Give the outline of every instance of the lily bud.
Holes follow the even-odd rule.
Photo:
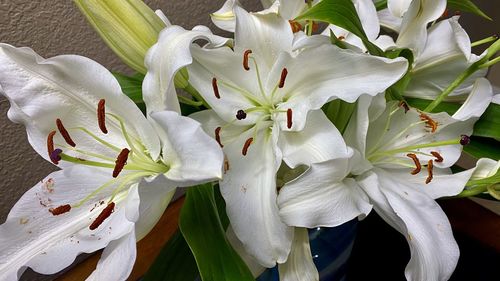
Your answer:
[[[122,60],[126,64],[138,72],[145,74],[146,70],[144,63],[145,54],[150,47],[157,42],[158,36],[160,32],[166,25],[143,1],[139,0],[74,0],[75,3],[90,23],[106,43]]]

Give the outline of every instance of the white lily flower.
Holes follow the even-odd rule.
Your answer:
[[[28,48],[15,48],[9,45],[0,44],[0,78],[1,92],[10,102],[9,119],[26,126],[29,142],[41,156],[63,169],[51,174],[23,195],[10,212],[6,222],[0,226],[0,280],[17,280],[27,267],[43,274],[53,274],[70,265],[79,253],[89,253],[105,247],[101,261],[88,280],[124,280],[129,274],[135,260],[135,242],[145,236],[153,227],[168,204],[177,186],[188,186],[196,183],[219,179],[221,175],[223,156],[216,142],[204,133],[199,123],[172,111],[154,112],[147,119],[132,101],[123,94],[119,84],[109,71],[94,61],[80,56],[68,55],[44,59]]]
[[[488,105],[475,106],[472,102],[464,104],[461,111],[450,117],[447,113],[427,114],[391,102],[386,105],[383,95],[372,98],[364,96],[359,99],[357,111],[353,116],[344,134],[347,144],[356,149],[351,158],[340,158],[314,164],[301,176],[285,185],[280,192],[278,202],[282,219],[289,225],[301,227],[336,226],[356,217],[364,217],[370,210],[372,206],[383,219],[405,236],[410,246],[411,259],[406,269],[405,274],[408,280],[447,280],[452,273],[458,260],[459,252],[453,237],[448,220],[434,199],[458,194],[462,191],[475,169],[453,174],[449,169],[459,158],[462,144],[466,144],[474,123]],[[492,95],[491,86],[480,79],[476,84],[471,99],[478,97],[491,100]]]
[[[178,27],[167,28],[163,31],[157,46],[152,49],[151,57],[161,57],[166,48],[177,49],[175,61],[152,60],[157,69],[164,69],[167,73],[185,66],[189,73],[191,85],[197,89],[212,109],[191,116],[204,123],[207,131],[212,133],[222,146],[227,157],[225,178],[220,182],[222,193],[227,203],[227,212],[237,236],[245,246],[248,252],[267,268],[285,262],[290,249],[292,229],[283,224],[279,218],[276,203],[276,173],[283,159],[290,167],[345,155],[346,151],[342,138],[337,130],[319,109],[327,101],[337,98],[352,102],[363,93],[374,95],[384,90],[404,74],[408,63],[404,59],[390,60],[342,50],[330,44],[293,51],[293,34],[288,22],[275,14],[250,14],[236,5],[236,25],[234,49],[228,47],[212,48],[202,48],[193,44],[187,48],[192,41],[204,36],[199,31],[185,31]],[[213,42],[213,35],[205,33],[205,38]],[[161,79],[170,79],[161,74]],[[335,146],[334,152],[328,149]]]

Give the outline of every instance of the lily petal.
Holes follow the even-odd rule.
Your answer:
[[[224,150],[227,156],[229,168],[220,184],[222,194],[226,202],[226,210],[234,231],[248,253],[254,257],[262,265],[266,267],[274,267],[276,262],[281,263],[285,262],[288,256],[292,240],[292,229],[284,224],[280,219],[276,199],[277,195],[276,186],[276,173],[281,162],[275,142],[266,128],[255,136],[252,129],[243,133],[233,142],[224,144]],[[249,137],[255,137],[245,156],[241,155],[244,144]]]
[[[410,246],[411,258],[406,268],[405,273],[407,280],[448,280],[456,266],[459,255],[459,249],[454,239],[448,219],[437,203],[425,193],[413,188],[409,187],[402,182],[397,181],[379,169],[375,169],[376,175],[371,183],[366,182],[360,184],[370,198],[378,214],[388,223],[405,236]]]
[[[394,16],[389,10],[390,9],[383,9],[383,10],[377,12],[379,20],[381,26],[391,30],[397,33],[399,33],[401,28],[402,22],[402,18]]]
[[[219,28],[226,31],[230,32],[234,32],[236,23],[235,18],[233,11],[234,6],[239,4],[237,0],[226,0],[226,1],[220,9],[210,15],[212,22]]]
[[[400,33],[396,43],[400,47],[406,47],[412,49],[417,58],[423,50],[427,41],[427,24],[439,18],[444,12],[446,8],[447,2],[446,0],[413,0],[411,3],[406,13],[404,14]]]
[[[6,222],[0,226],[0,280],[9,277],[17,279],[27,266],[40,273],[47,274],[53,274],[69,266],[80,252],[89,253],[105,247],[109,242],[120,238],[133,230],[134,223],[128,220],[125,214],[125,209],[138,211],[138,201],[127,197],[134,197],[138,194],[134,192],[119,194],[115,198],[116,203],[113,214],[108,218],[95,230],[89,230],[89,226],[106,206],[105,201],[109,199],[113,190],[113,186],[103,190],[77,207],[76,203],[83,199],[109,180],[109,174],[105,170],[80,166],[73,166],[62,171],[58,171],[53,173],[23,195],[10,212]],[[52,215],[49,209],[70,203],[73,207],[69,212],[58,215]],[[125,205],[128,201],[136,206]]]
[[[146,55],[145,61],[145,65],[148,71],[144,79],[142,88],[144,100],[147,106],[148,114],[157,111],[172,110],[180,113],[180,109],[175,89],[174,78],[177,72],[182,68],[192,63],[192,58],[190,48],[192,42],[198,39],[208,40],[212,46],[220,46],[226,43],[228,39],[213,35],[208,29],[201,27],[195,27],[190,32],[179,26],[171,26],[164,29],[159,35],[158,42],[149,49]]]
[[[17,48],[4,44],[0,44],[0,85],[3,90],[2,94],[10,101],[11,105],[8,115],[12,121],[24,124],[27,129],[29,142],[40,155],[50,161],[47,151],[47,137],[51,131],[56,129],[56,118],[60,118],[76,143],[78,149],[90,151],[109,157],[116,158],[116,152],[98,143],[87,134],[76,128],[84,128],[112,144],[118,147],[128,147],[122,134],[119,122],[112,117],[106,118],[106,125],[109,131],[108,135],[103,135],[99,129],[97,118],[97,105],[100,99],[105,99],[106,112],[116,115],[123,119],[128,133],[134,138],[140,140],[146,147],[153,159],[157,158],[160,152],[159,140],[154,130],[138,108],[131,100],[122,93],[120,86],[111,73],[101,65],[89,59],[74,55],[65,55],[44,59],[28,48]],[[64,140],[56,133],[55,144],[65,144]],[[88,159],[86,155],[81,158]]]
[[[292,20],[294,19],[302,13],[307,7],[307,3],[306,1],[298,0],[279,0],[279,15],[283,18],[288,20]]]
[[[132,271],[136,258],[136,240],[134,231],[132,230],[131,232],[119,239],[110,242],[103,252],[95,270],[92,273],[86,280],[91,281],[108,280],[112,281],[114,280],[118,281],[127,279]]]
[[[310,168],[303,174],[296,179],[286,184],[280,191],[278,198],[278,203],[282,220],[288,225],[312,228],[322,226],[332,227],[340,225],[357,217],[363,218],[370,212],[371,206],[368,202],[368,198],[353,179],[347,179],[350,169],[349,158],[341,158],[320,163],[312,164]]]
[[[173,111],[164,111],[151,114],[152,117],[164,132],[159,134],[162,140],[163,148],[163,161],[171,167],[165,175],[168,179],[176,183],[179,187],[195,185],[204,182],[220,179],[222,176],[223,154],[217,142],[206,134],[201,127],[201,124],[191,118],[182,116]]]
[[[493,89],[489,81],[485,78],[478,78],[473,87],[472,91],[465,102],[459,109],[451,118],[464,121],[475,117],[479,118],[483,114],[490,104],[492,100],[493,94]]]
[[[228,240],[233,248],[243,260],[246,264],[252,273],[253,276],[257,278],[259,276],[263,273],[266,268],[259,264],[252,256],[247,253],[241,241],[239,241],[239,240],[231,226],[232,225],[229,225],[226,232],[226,236]]]
[[[283,154],[283,159],[289,167],[294,168],[301,164],[308,165],[312,163],[321,162],[335,158],[343,158],[348,156],[348,150],[343,138],[337,128],[332,124],[321,110],[316,110],[309,113],[307,118],[307,122],[303,130],[299,131],[284,131],[280,134],[279,141],[279,146]]]
[[[388,8],[391,13],[396,17],[400,17],[401,18],[405,14],[409,7],[412,0],[388,0],[387,3]]]
[[[279,264],[278,268],[279,270],[280,281],[315,281],[319,280],[319,273],[313,261],[309,241],[309,236],[306,228],[295,228],[294,237],[290,254],[285,264]]]

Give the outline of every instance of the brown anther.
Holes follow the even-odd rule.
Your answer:
[[[400,107],[404,108],[406,114],[410,109],[410,108],[406,102],[404,101],[400,101],[399,106]]]
[[[56,133],[55,129],[54,131],[49,132],[47,139],[47,149],[49,157],[53,163],[57,165],[59,163],[56,160],[51,158],[51,156],[54,150],[54,139],[53,139]]]
[[[224,175],[230,168],[230,166],[229,161],[225,155],[224,160],[224,168],[223,166],[224,170]]]
[[[293,33],[295,33],[301,31],[303,29],[302,25],[298,22],[293,20],[289,20],[289,23],[291,27]]]
[[[215,138],[218,143],[219,144],[221,148],[223,148],[223,144],[221,142],[220,135],[221,127],[217,127],[215,130]]]
[[[243,59],[243,66],[246,71],[250,70],[249,63],[249,56],[252,52],[251,50],[247,50],[244,52]]]
[[[130,150],[126,148],[122,149],[117,158],[115,162],[115,165],[112,176],[115,178],[117,177],[122,170],[126,164]]]
[[[443,162],[444,159],[443,158],[439,153],[435,151],[431,151],[431,153],[436,159],[434,161],[439,163]]]
[[[114,210],[115,204],[114,202],[111,202],[104,208],[98,216],[89,227],[90,230],[94,230],[98,228],[104,221],[105,220],[112,214]]]
[[[291,129],[291,128],[293,124],[292,115],[293,117],[292,109],[289,108],[287,111],[287,128],[290,129]]]
[[[68,132],[65,128],[61,120],[59,119],[60,118],[56,119],[56,124],[59,131],[62,136],[65,140],[67,144],[73,147],[77,146],[76,145],[75,143]]]
[[[55,208],[50,208],[49,211],[53,215],[55,216],[63,214],[69,212],[71,210],[71,206],[68,204],[64,205],[62,205]]]
[[[432,181],[433,177],[433,160],[429,160],[428,163],[427,167],[428,173],[428,177],[426,179],[425,183],[428,184]]]
[[[449,15],[449,9],[445,9],[445,10],[441,16],[441,18],[447,18]]]
[[[105,100],[103,99],[101,99],[98,104],[97,110],[98,124],[101,131],[105,134],[109,133],[108,132],[105,121]]]
[[[283,68],[281,74],[280,81],[278,86],[279,88],[283,88],[285,84],[285,82],[288,72],[286,68]]]
[[[247,139],[244,145],[242,150],[242,154],[245,156],[247,155],[248,149],[252,143],[253,142],[253,138],[252,137],[248,139]]]
[[[341,41],[345,40],[345,36],[340,36],[337,38],[340,42]]]
[[[311,31],[316,32],[319,30],[319,23],[318,23],[314,21],[313,22],[313,30]]]
[[[421,170],[421,165],[419,160],[415,153],[410,153],[406,155],[406,156],[412,159],[416,167],[411,173],[413,175],[414,175],[418,174]]]
[[[214,77],[212,80],[212,85],[215,97],[218,99],[220,99],[220,96],[218,87],[217,83],[217,79]]]
[[[243,110],[238,110],[236,116],[237,119],[240,120],[246,119],[247,115],[245,111]]]
[[[426,123],[427,125],[426,127],[431,129],[432,134],[433,133],[436,132],[436,131],[438,127],[438,123],[432,119],[432,118],[427,115],[423,113],[420,114],[420,119]]]

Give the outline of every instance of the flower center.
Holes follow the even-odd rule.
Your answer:
[[[145,146],[139,140],[128,133],[123,119],[117,115],[105,112],[105,100],[101,99],[98,104],[97,111],[98,126],[103,134],[107,134],[108,130],[106,124],[106,116],[110,117],[119,123],[121,133],[128,146],[124,148],[120,148],[110,143],[83,127],[66,128],[61,119],[56,119],[56,124],[57,130],[52,131],[48,134],[47,141],[47,146],[49,157],[54,164],[58,165],[60,160],[76,164],[104,168],[110,170],[110,180],[99,187],[80,201],[73,204],[67,204],[49,210],[54,216],[63,214],[70,211],[73,208],[79,207],[90,200],[100,192],[107,188],[114,187],[113,192],[107,206],[89,227],[92,230],[96,229],[104,220],[110,216],[114,209],[115,202],[125,198],[119,194],[132,184],[143,178],[167,172],[170,168],[161,161],[154,161],[146,150]],[[76,131],[82,132],[87,136],[94,140],[97,144],[117,154],[116,158],[111,158],[102,154],[84,150],[78,148],[78,139],[73,139],[70,133]],[[53,141],[58,131],[67,144],[57,144]],[[126,174],[120,176],[123,170],[128,170]],[[97,160],[89,160],[81,157],[91,158]],[[70,155],[77,152],[78,156]]]
[[[409,134],[409,130],[419,126],[424,128],[426,134],[435,134],[439,127],[439,123],[434,120],[429,116],[424,113],[420,112],[419,116],[420,120],[412,123],[405,127],[390,126],[393,120],[393,116],[400,110],[404,110],[404,114],[411,110],[405,103],[401,103],[391,110],[385,124],[384,130],[377,142],[368,150],[367,159],[374,165],[395,165],[413,169],[409,174],[416,175],[422,172],[422,166],[426,167],[428,176],[425,182],[427,184],[431,182],[433,178],[433,172],[434,162],[440,163],[444,161],[443,156],[437,151],[423,152],[422,149],[431,148],[436,148],[450,145],[465,144],[464,139],[468,136],[462,136],[454,139],[441,141],[429,142],[422,142],[411,145],[398,145],[398,143],[404,143]],[[396,128],[400,129],[389,140],[384,137],[387,132],[392,132]],[[431,158],[423,165],[420,158]]]
[[[284,101],[276,101],[275,95],[278,90],[284,88],[288,72],[287,68],[282,69],[279,81],[277,81],[271,93],[266,93],[263,85],[258,63],[252,55],[252,50],[243,51],[242,66],[245,71],[249,71],[253,68],[255,72],[260,93],[256,95],[232,83],[213,77],[212,80],[212,86],[214,94],[217,99],[223,99],[224,95],[219,88],[219,84],[231,89],[245,97],[250,103],[254,105],[253,107],[238,109],[235,113],[235,119],[224,126],[216,128],[215,133],[215,137],[220,146],[223,147],[220,135],[225,126],[230,126],[237,125],[239,121],[247,119],[248,114],[259,113],[259,117],[255,121],[253,125],[254,132],[253,136],[247,139],[242,149],[242,155],[246,155],[250,146],[255,139],[259,130],[272,127],[278,114],[286,114],[286,128],[291,129],[293,125],[293,113],[291,107],[285,110],[279,109],[279,105]],[[247,121],[244,125],[248,125]]]

